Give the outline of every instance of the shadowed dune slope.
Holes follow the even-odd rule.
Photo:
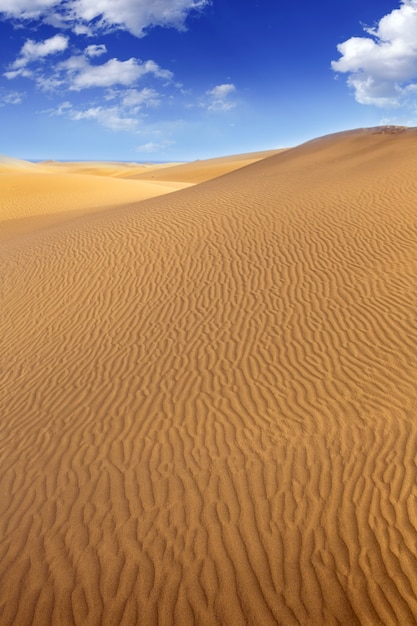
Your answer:
[[[417,289],[417,130],[391,134],[369,129],[324,138],[186,190],[81,219],[3,244],[1,251],[0,312],[0,624],[7,625],[271,625],[414,625],[417,620]]]

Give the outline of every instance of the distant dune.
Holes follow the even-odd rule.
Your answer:
[[[92,212],[101,212],[106,208],[124,205],[161,195],[185,188],[202,180],[207,180],[257,161],[278,151],[269,151],[182,164],[173,163],[159,164],[142,164],[91,162],[63,162],[47,161],[36,164],[29,162],[0,156],[0,241],[9,240],[21,234],[41,230],[48,226],[55,225]]]
[[[151,178],[155,180],[174,181],[188,183],[200,183],[224,175],[248,165],[276,154],[285,151],[285,149],[278,150],[264,151],[209,159],[205,160],[198,160],[188,163],[178,164],[174,165],[168,169],[159,169],[151,172]],[[132,171],[127,173],[125,177],[140,179],[144,179],[148,177],[146,172],[137,174]]]
[[[226,626],[416,625],[417,612],[417,129],[385,128],[352,131],[328,136],[227,172],[215,166],[212,179],[174,192],[138,202],[113,184],[143,184],[115,176],[72,173],[0,174],[0,201],[6,226],[18,218],[25,227],[9,234],[0,247],[2,278],[0,285],[0,625],[172,625]],[[154,182],[197,183],[207,165],[197,164],[154,172]],[[32,224],[34,217],[76,207],[81,211],[68,220]],[[66,183],[73,179],[73,203]]]

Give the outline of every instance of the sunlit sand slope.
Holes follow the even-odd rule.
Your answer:
[[[108,208],[163,195],[219,176],[265,158],[278,151],[264,151],[185,163],[142,164],[111,162],[64,162],[48,161],[36,163],[0,156],[0,241],[9,240],[21,234],[40,230],[45,227],[68,221],[80,215],[93,212],[100,212]]]
[[[125,173],[124,177],[129,178],[142,179],[149,178],[153,180],[175,181],[179,182],[200,183],[231,172],[281,152],[285,152],[285,149],[255,152],[195,161],[179,164],[174,164],[169,167],[164,166],[160,168],[155,167],[154,171],[150,171],[135,173],[134,171]]]
[[[182,183],[142,180],[126,180],[89,174],[50,172],[46,171],[44,166],[35,167],[32,171],[28,163],[28,172],[23,168],[14,168],[7,172],[2,170],[0,162],[0,241],[12,238],[19,234],[40,230],[45,226],[67,221],[77,215],[103,210],[111,206],[127,204],[171,192],[190,185]]]
[[[70,173],[89,174],[97,176],[126,177],[134,175],[149,173],[154,170],[178,165],[178,163],[167,163],[157,164],[148,163],[144,164],[115,162],[68,162],[46,161],[38,165],[53,173]]]
[[[411,625],[417,622],[417,152],[417,130],[382,135],[369,130],[338,135],[305,145],[210,182],[126,208],[87,217],[67,225],[4,244],[1,251],[0,382],[0,624],[155,625]]]

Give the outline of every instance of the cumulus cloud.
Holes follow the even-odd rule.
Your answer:
[[[57,35],[40,42],[36,42],[30,39],[25,42],[16,60],[11,64],[10,69],[5,75],[8,78],[14,78],[20,75],[27,76],[31,74],[25,68],[29,64],[44,58],[50,55],[65,51],[68,46],[68,38],[62,35]]]
[[[348,84],[353,90],[357,101],[362,104],[370,104],[380,106],[399,106],[409,94],[416,92],[417,82],[417,0],[401,0],[401,6],[380,19],[376,27],[364,29],[368,36],[351,38],[336,47],[341,55],[340,59],[331,63],[333,71],[348,74]]]
[[[67,38],[59,35],[43,42],[36,43],[30,40],[25,43],[18,58],[4,75],[9,79],[20,77],[26,77],[35,80],[39,88],[45,91],[52,91],[66,88],[73,92],[95,87],[108,88],[119,85],[131,88],[138,80],[147,75],[170,82],[174,76],[171,71],[162,68],[153,60],[143,61],[133,58],[123,61],[113,58],[102,64],[92,63],[90,59],[97,57],[106,52],[105,45],[87,46],[83,54],[74,55],[59,63],[49,68],[49,74],[42,64],[28,70],[27,65],[32,64],[48,55],[64,50],[68,44]],[[141,99],[138,105],[148,98],[150,106],[157,93],[151,89],[140,92],[132,91],[129,98]]]
[[[116,131],[138,132],[144,125],[145,117],[147,129],[151,125],[154,113],[151,109],[171,101],[173,92],[181,87],[174,83],[172,72],[162,67],[155,60],[142,60],[137,58],[121,59],[103,44],[100,35],[119,30],[127,31],[138,37],[143,37],[150,28],[158,26],[184,29],[189,15],[201,10],[213,0],[0,0],[0,20],[11,19],[17,27],[16,32],[25,38],[26,26],[34,29],[48,25],[48,31],[61,33],[47,39],[36,40],[36,35],[26,41],[22,40],[22,47],[16,59],[2,70],[8,79],[29,78],[40,91],[48,92],[48,107],[52,98],[58,96],[54,109],[42,112],[62,116],[77,122],[91,122]],[[231,94],[220,85],[208,96],[204,94],[205,106],[221,109],[232,108]],[[0,105],[19,103],[21,96],[15,91],[13,95],[0,97]],[[144,150],[160,149],[162,144],[151,143],[147,136],[142,138]],[[76,43],[75,35],[95,38]],[[69,100],[58,105],[62,97]]]
[[[145,29],[152,26],[169,26],[179,28],[184,28],[186,17],[191,10],[201,9],[207,4],[207,0],[121,0],[117,3],[113,0],[73,0],[73,11],[77,18],[84,22],[90,23],[98,18],[98,26],[104,28],[110,28],[115,27],[124,29],[139,37],[144,35]]]
[[[160,78],[171,80],[173,75],[170,71],[160,68],[158,64],[151,60],[143,62],[135,58],[131,58],[125,61],[120,61],[114,58],[101,65],[93,65],[82,55],[71,57],[59,65],[58,70],[65,71],[70,84],[70,90],[77,91],[88,88],[95,87],[111,87],[115,85],[119,85],[130,86],[147,74]]]
[[[90,45],[85,48],[84,52],[86,56],[91,57],[97,57],[102,55],[106,53],[107,52],[107,48],[104,44],[101,44],[97,45]]]
[[[57,4],[57,0],[0,0],[0,14],[3,14],[7,17],[26,19],[31,19],[38,18],[41,14],[45,14],[50,8]]]
[[[224,111],[229,110],[235,107],[236,103],[229,97],[236,92],[236,88],[234,84],[230,83],[225,84],[221,84],[216,86],[212,89],[206,92],[207,96],[209,96],[209,101],[207,105],[208,110],[220,110]]]
[[[117,0],[53,0],[0,0],[0,14],[17,19],[42,19],[48,23],[58,25],[66,24],[73,29],[87,27],[96,31],[105,30],[121,29],[126,30],[139,37],[144,36],[146,29],[155,26],[173,27],[183,29],[188,15],[191,11],[202,10],[211,0]]]
[[[231,84],[222,84],[215,87],[207,93],[218,99],[223,99],[225,98],[232,93],[236,91],[235,85]]]

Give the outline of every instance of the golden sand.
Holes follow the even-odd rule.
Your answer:
[[[1,245],[0,318],[0,625],[192,625],[415,625],[417,613],[417,130],[380,134],[371,129],[339,134],[309,143],[175,193],[92,214],[10,238]]]
[[[171,181],[189,183],[200,183],[226,174],[286,150],[282,149],[243,154],[195,161],[189,163],[173,164],[169,169],[165,168],[161,168],[150,172],[150,176],[151,180]],[[140,179],[148,179],[149,177],[149,172],[135,172],[131,170],[124,174],[125,177]]]
[[[48,226],[55,225],[92,212],[101,212],[107,208],[111,208],[154,197],[189,187],[193,184],[216,177],[255,162],[280,151],[275,150],[193,162],[182,164],[175,163],[149,164],[94,162],[62,162],[48,161],[37,164],[12,158],[0,157],[0,241],[8,240],[22,234],[41,230]],[[102,178],[97,182],[97,175]]]
[[[143,173],[149,168],[113,164],[47,163],[36,164],[4,158],[0,160],[0,241],[13,238],[19,234],[42,230],[47,226],[54,225],[94,211],[102,212],[104,209],[153,197],[188,187],[189,183],[145,180],[122,180],[118,178],[135,171]]]

